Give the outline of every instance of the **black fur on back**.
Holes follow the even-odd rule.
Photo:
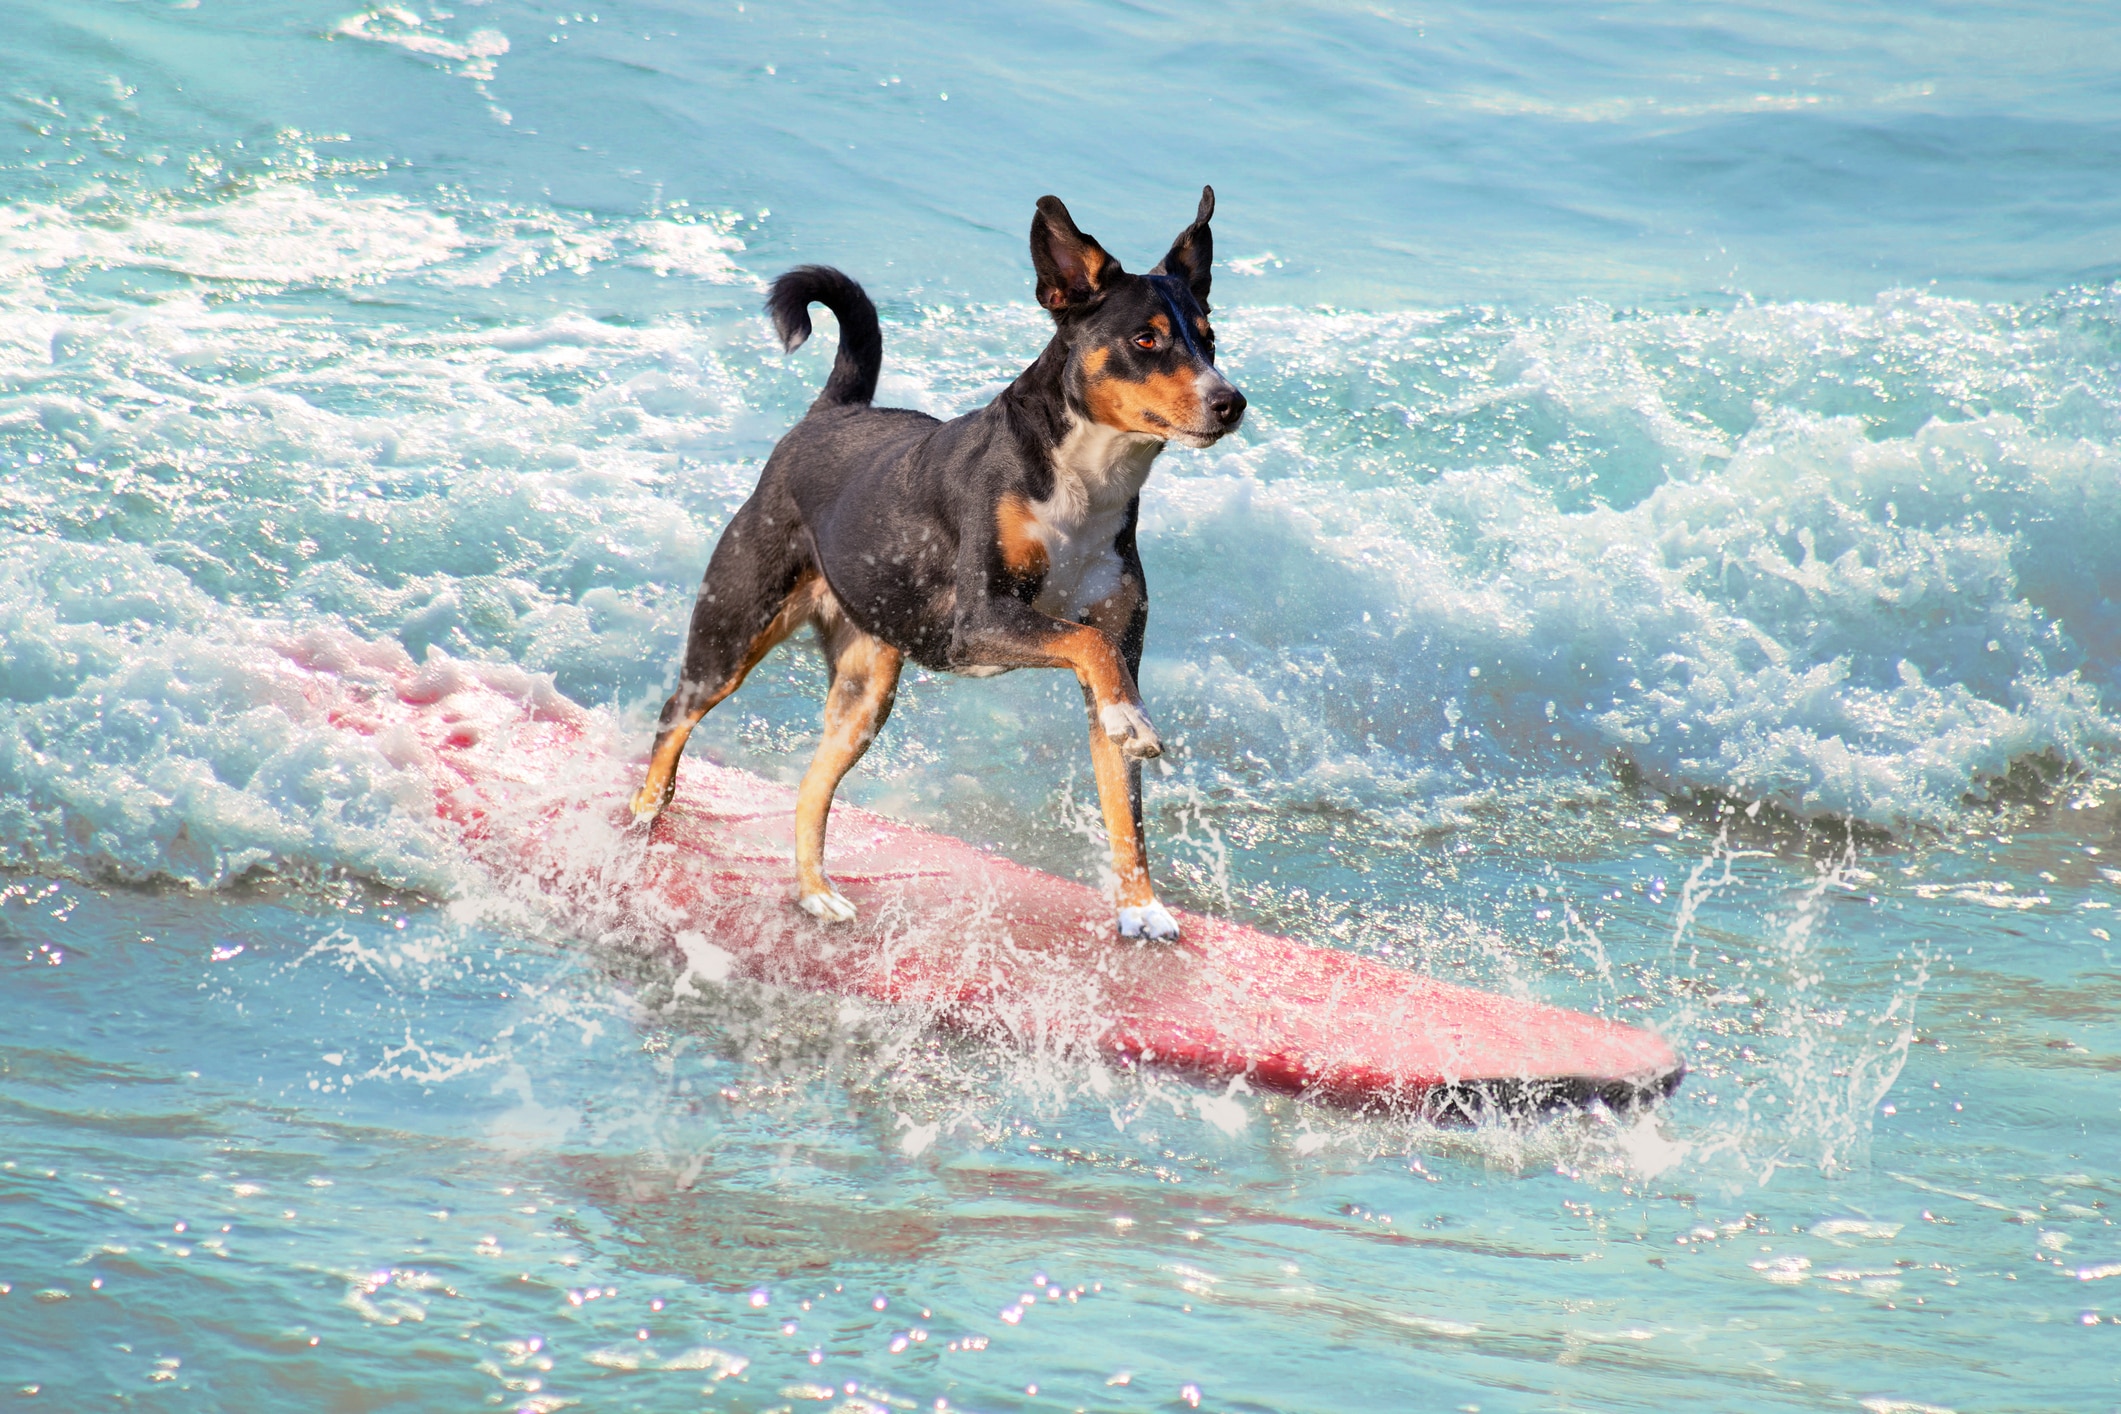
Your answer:
[[[876,309],[859,284],[836,268],[807,264],[789,270],[772,282],[766,306],[786,350],[792,353],[808,339],[813,329],[807,307],[813,302],[825,304],[840,322],[840,342],[832,371],[815,405],[867,405],[874,398],[881,362],[881,335]]]

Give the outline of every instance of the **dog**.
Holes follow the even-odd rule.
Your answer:
[[[688,734],[780,642],[805,624],[814,629],[830,672],[821,739],[799,789],[795,820],[798,906],[824,922],[850,921],[857,911],[823,871],[826,823],[835,789],[885,725],[906,660],[931,670],[981,677],[1025,667],[1069,668],[1078,677],[1089,713],[1091,754],[1116,883],[1117,933],[1128,938],[1176,939],[1179,926],[1152,889],[1142,820],[1141,763],[1163,752],[1137,687],[1149,602],[1136,542],[1141,488],[1167,442],[1206,448],[1239,426],[1247,400],[1217,368],[1209,310],[1214,190],[1204,186],[1195,217],[1147,276],[1128,274],[1052,195],[1039,199],[1029,234],[1037,297],[1056,325],[1046,349],[991,404],[947,423],[915,410],[872,407],[883,351],[876,309],[857,282],[832,267],[798,266],[773,282],[766,305],[784,347],[792,353],[811,335],[810,303],[822,303],[838,317],[841,341],[824,390],[769,456],[756,489],[719,538],[693,610],[677,688],[662,709],[645,779],[630,803],[636,820],[650,820],[669,803]]]

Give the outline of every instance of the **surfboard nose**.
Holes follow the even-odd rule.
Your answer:
[[[1513,1111],[1603,1103],[1616,1108],[1633,1108],[1669,1096],[1684,1076],[1684,1066],[1674,1047],[1654,1031],[1559,1007],[1434,982],[1423,1007],[1427,1015],[1450,1018],[1444,1025],[1413,1026],[1397,1056],[1399,1085],[1422,1094],[1421,1108],[1435,1114],[1473,1114],[1498,1109]]]

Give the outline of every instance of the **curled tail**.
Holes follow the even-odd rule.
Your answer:
[[[881,334],[875,307],[859,284],[838,269],[809,264],[786,271],[772,283],[766,305],[786,350],[793,353],[813,332],[808,307],[811,302],[822,303],[834,313],[840,324],[840,343],[831,374],[815,405],[868,404],[874,397],[881,361]]]

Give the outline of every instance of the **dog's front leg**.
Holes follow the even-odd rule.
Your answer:
[[[1162,754],[1162,745],[1142,706],[1135,679],[1112,636],[1093,624],[1068,623],[1042,614],[1017,600],[988,600],[975,614],[962,615],[953,642],[953,660],[963,666],[1047,666],[1073,669],[1083,690],[1090,723],[1091,756],[1117,884],[1118,928],[1124,937],[1176,938],[1178,923],[1156,899],[1149,875],[1140,800],[1140,761]]]
[[[1137,737],[1122,738],[1113,730],[1114,707],[1100,707],[1087,684],[1083,690],[1090,719],[1090,748],[1103,819],[1109,839],[1112,865],[1117,882],[1117,927],[1122,936],[1166,939],[1178,937],[1178,923],[1156,898],[1148,870],[1141,792],[1141,757],[1125,754]],[[1154,742],[1154,734],[1137,705],[1125,704],[1130,715],[1129,728],[1135,720]]]
[[[1127,824],[1135,858],[1142,862],[1143,902],[1129,903],[1123,890],[1117,923],[1121,935],[1164,939],[1178,936],[1178,923],[1155,898],[1146,873],[1147,854],[1142,801],[1142,761],[1162,752],[1160,741],[1137,704],[1135,714],[1149,741],[1157,744],[1156,752],[1138,753],[1127,750],[1133,738],[1113,732],[1111,723],[1086,691],[1086,706],[1090,709],[1093,763],[1100,751],[1099,734],[1118,744],[1124,760],[1124,792]],[[1090,607],[1083,617],[1111,641],[1119,653],[1130,681],[1137,685],[1146,632],[1147,600],[1137,560],[1123,574],[1118,590]],[[1112,792],[1106,789],[1100,775],[1100,794],[1109,833],[1118,841]],[[1115,846],[1115,872],[1119,871],[1120,850]]]

